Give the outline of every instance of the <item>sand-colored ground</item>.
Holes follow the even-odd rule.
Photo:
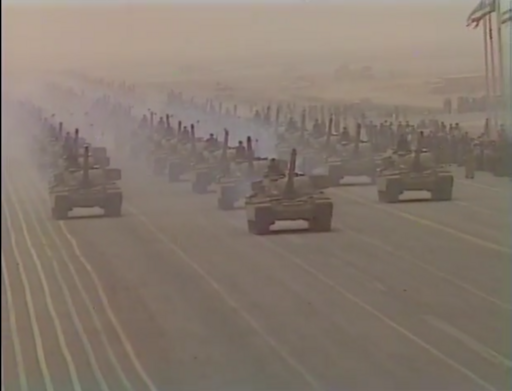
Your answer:
[[[482,72],[482,62],[480,33],[466,29],[464,22],[468,10],[467,5],[393,5],[300,6],[159,6],[145,6],[66,8],[2,7],[2,48],[5,68],[18,70],[27,68],[56,69],[74,68],[93,73],[143,82],[155,82],[162,86],[170,81],[184,83],[188,89],[212,91],[218,82],[225,86],[223,94],[231,88],[239,97],[248,96],[271,100],[284,99],[328,99],[332,100],[369,98],[380,101],[403,104],[439,105],[440,97],[428,93],[427,81],[441,76]],[[371,66],[375,75],[374,79],[334,75],[341,66],[352,69]]]

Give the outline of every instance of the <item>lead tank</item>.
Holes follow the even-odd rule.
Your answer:
[[[250,233],[257,235],[269,234],[272,225],[279,221],[291,221],[300,220],[308,222],[310,231],[323,232],[330,231],[332,226],[333,204],[331,198],[321,190],[326,187],[326,176],[299,176],[296,172],[297,150],[292,149],[286,176],[278,179],[268,178],[253,183],[252,194],[246,197],[245,206],[248,229]]]
[[[377,174],[377,181],[378,198],[380,202],[391,203],[396,203],[404,192],[411,191],[428,191],[431,195],[431,199],[435,201],[447,201],[452,199],[454,180],[452,172],[444,166],[436,164],[434,156],[428,151],[419,147],[415,151],[405,152],[399,152],[393,151],[384,156]]]
[[[69,212],[76,208],[88,208],[97,207],[102,208],[107,216],[116,217],[121,215],[123,196],[121,188],[117,183],[121,178],[121,169],[109,168],[91,165],[89,148],[87,145],[84,149],[83,161],[80,168],[65,170],[55,174],[49,188],[49,193],[52,207],[51,208],[52,217],[57,220],[67,219]]]

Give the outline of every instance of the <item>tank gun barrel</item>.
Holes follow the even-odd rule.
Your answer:
[[[190,126],[191,144],[191,149],[194,154],[195,154],[196,150],[196,143],[195,128],[194,124],[191,124]]]
[[[222,150],[222,154],[223,158],[226,158],[227,156],[227,152],[229,144],[229,131],[226,129],[224,129],[223,144]]]
[[[149,112],[150,110],[150,129],[154,129],[154,121],[155,115],[156,113],[150,109]]]
[[[250,155],[253,159],[255,157],[254,154],[254,150],[252,142],[252,138],[251,136],[247,136],[246,140],[247,152],[248,158]]]
[[[329,119],[327,132],[326,139],[326,149],[328,149],[330,145],[331,141],[333,125],[334,117],[331,115]]]
[[[78,151],[79,137],[80,132],[78,128],[76,128],[74,133],[73,146],[74,151],[73,152],[77,155],[78,155]]]
[[[421,171],[422,166],[421,161],[421,153],[423,145],[423,134],[420,132],[418,135],[416,149],[415,147],[412,165],[412,169],[416,172]]]
[[[362,127],[360,123],[357,123],[356,127],[356,131],[354,143],[354,153],[356,153],[357,154],[359,152],[360,144],[361,137]]]
[[[255,156],[253,147],[252,143],[252,139],[249,135],[247,138],[247,153],[248,169],[251,174],[254,172],[254,160]]]
[[[229,173],[229,168],[230,168],[227,154],[229,143],[229,131],[226,129],[224,129],[224,134],[222,150],[220,162],[221,167],[221,171],[226,175],[230,174]]]
[[[287,197],[292,197],[295,192],[295,188],[294,184],[295,180],[296,165],[297,155],[297,149],[293,148],[290,155],[290,159],[288,167],[286,182],[284,190],[284,196]]]
[[[84,148],[83,168],[83,184],[84,186],[88,186],[90,178],[89,175],[89,146],[86,145]]]
[[[275,127],[277,128],[279,125],[281,111],[281,107],[279,104],[276,109],[275,116]]]

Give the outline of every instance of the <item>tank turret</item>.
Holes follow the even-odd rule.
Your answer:
[[[154,121],[155,115],[156,113],[151,110],[150,111],[150,129],[154,129]]]
[[[276,108],[275,117],[275,126],[277,127],[279,124],[281,111],[281,107],[279,104]]]

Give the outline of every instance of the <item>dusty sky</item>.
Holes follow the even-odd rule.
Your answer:
[[[473,2],[462,0],[428,3],[416,0],[411,4],[395,4],[382,0],[362,4],[322,5],[206,5],[186,6],[180,5],[68,6],[2,6],[2,61],[9,69],[36,68],[78,68],[120,74],[141,73],[161,77],[173,74],[177,65],[216,67],[225,67],[241,61],[258,62],[263,65],[282,62],[338,64],[343,62],[368,63],[376,65],[394,62],[402,66],[440,68],[447,73],[480,71],[481,67],[481,37],[480,32],[466,29],[464,21]]]

